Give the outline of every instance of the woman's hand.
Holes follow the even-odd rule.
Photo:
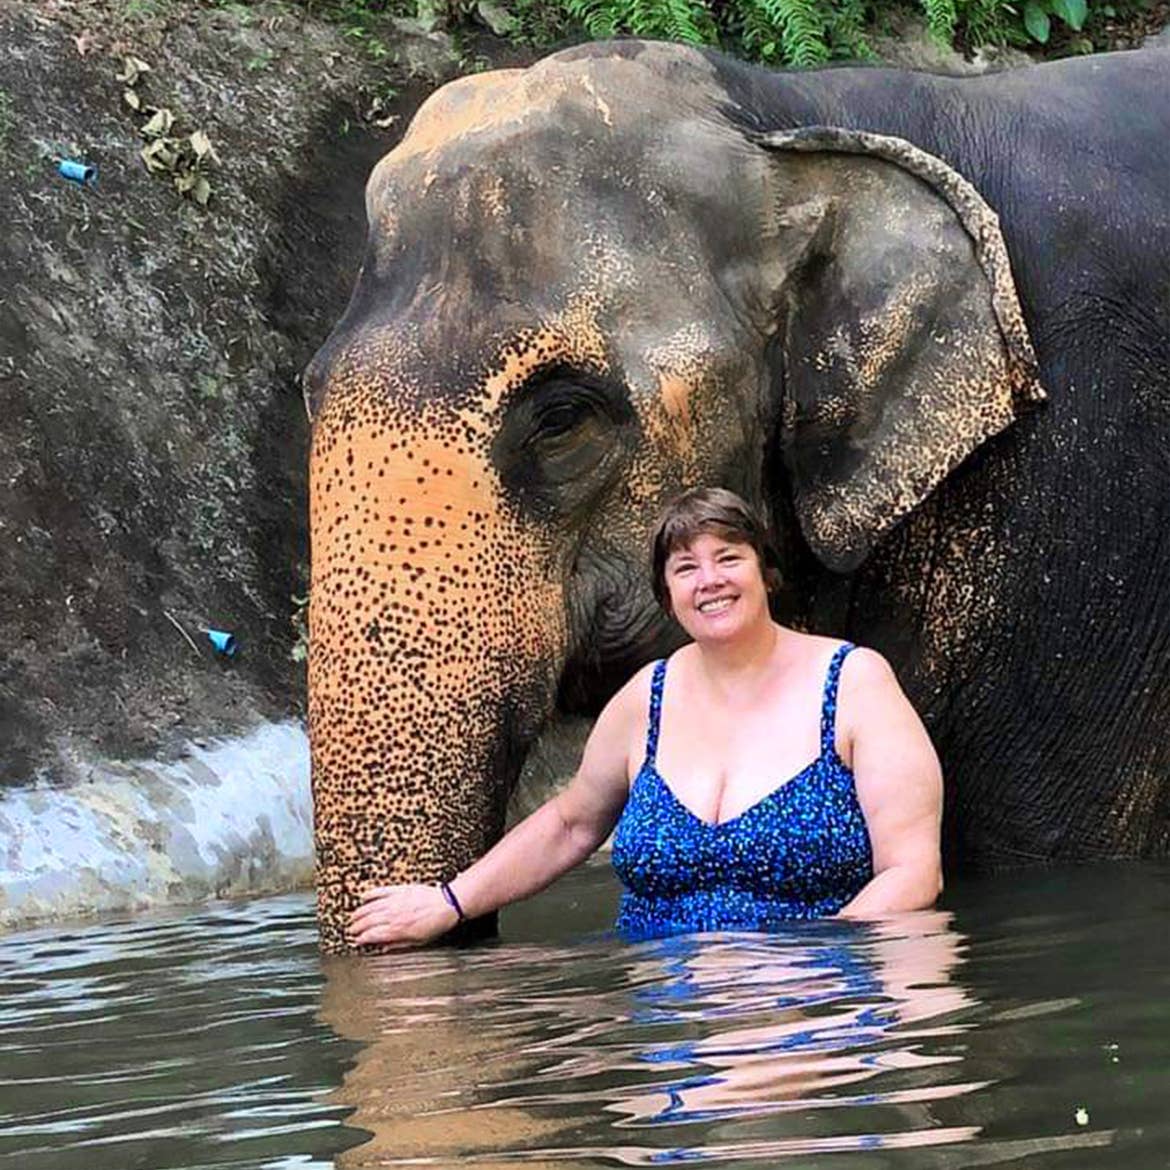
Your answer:
[[[385,944],[403,947],[424,945],[452,929],[460,918],[437,886],[410,884],[372,888],[361,895],[363,904],[351,915],[348,929],[349,939],[355,945]]]

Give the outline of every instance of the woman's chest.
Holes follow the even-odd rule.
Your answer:
[[[790,706],[767,712],[721,713],[715,717],[696,708],[686,711],[681,706],[663,716],[654,765],[676,797],[702,821],[724,822],[734,818],[812,766],[822,753],[817,716]]]
[[[732,885],[773,897],[836,881],[838,875],[866,863],[869,842],[849,774],[842,769],[817,763],[733,818],[713,825],[702,820],[678,800],[668,783],[652,768],[646,767],[639,773],[614,838],[613,863],[626,885],[645,894],[665,895]]]

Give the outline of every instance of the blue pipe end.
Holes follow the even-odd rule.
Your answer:
[[[208,629],[206,633],[216,652],[227,657],[233,657],[237,652],[238,644],[234,635],[230,632]]]
[[[61,159],[58,163],[58,172],[63,177],[82,186],[88,186],[94,184],[97,178],[97,166],[72,159]]]

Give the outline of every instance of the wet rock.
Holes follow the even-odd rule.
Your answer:
[[[88,783],[67,788],[33,787],[7,793],[0,803],[0,930],[30,921],[145,908],[161,904],[282,891],[310,886],[314,870],[307,738],[299,725],[265,725],[237,740],[194,748],[175,764],[110,764],[93,769]]]

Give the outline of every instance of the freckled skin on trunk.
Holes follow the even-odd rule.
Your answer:
[[[541,559],[522,554],[533,543],[497,498],[490,469],[472,446],[434,431],[412,432],[398,423],[393,434],[373,419],[379,409],[347,395],[327,404],[317,422],[312,456],[311,519],[314,536],[309,681],[319,916],[324,950],[346,950],[343,927],[363,887],[391,882],[447,880],[482,854],[501,832],[507,791],[522,760],[522,745],[549,713],[563,638],[561,586],[534,573]]]

